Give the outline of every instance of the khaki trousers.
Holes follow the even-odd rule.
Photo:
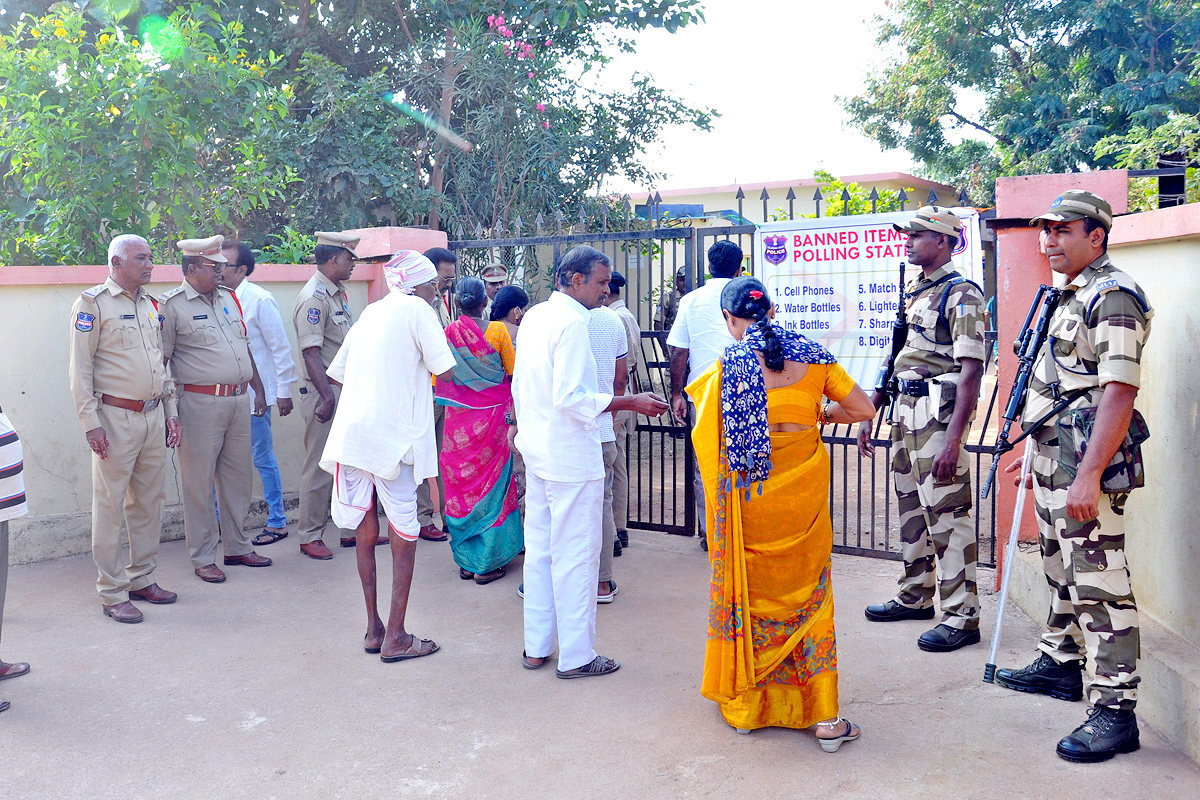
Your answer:
[[[617,446],[615,442],[602,442],[602,450],[605,469],[604,488],[604,500],[601,519],[602,527],[602,538],[598,582],[604,582],[612,580],[612,565],[616,528],[613,511],[614,466],[618,456]]]
[[[321,469],[319,463],[329,435],[332,421],[321,423],[314,416],[320,397],[310,382],[306,383],[300,396],[300,411],[305,424],[305,459],[301,475],[298,524],[300,543],[305,544],[324,539],[325,529],[332,523],[331,512],[331,501],[334,478],[332,474]],[[354,536],[354,531],[340,528],[334,525],[340,537],[349,538]],[[330,384],[336,402],[340,401],[341,387]]]
[[[97,590],[104,605],[113,605],[126,601],[130,590],[140,590],[155,582],[152,575],[156,565],[162,527],[162,511],[165,498],[164,475],[167,456],[164,410],[161,404],[148,414],[100,404],[98,415],[108,438],[110,452],[105,460],[92,452],[92,552],[98,572]],[[122,565],[122,509],[128,531],[129,564]]]
[[[214,564],[218,537],[223,543],[225,557],[243,555],[254,551],[243,528],[250,501],[251,469],[250,397],[248,393],[235,397],[216,397],[183,391],[179,398],[179,413],[182,435],[178,453],[183,489],[185,533],[189,557],[195,569]],[[214,485],[217,505],[214,509]]]
[[[617,413],[615,426],[617,455],[613,468],[612,495],[612,510],[616,530],[625,532],[628,522],[629,482],[627,456],[628,440],[636,422],[636,415],[631,412],[625,411]]]
[[[442,442],[445,423],[446,407],[435,403],[435,437],[439,461],[439,473],[436,480],[443,503],[445,499],[445,489],[440,467],[440,457],[442,450]],[[433,525],[434,512],[429,495],[428,482],[422,481],[417,488],[418,514],[418,520],[421,526]]]

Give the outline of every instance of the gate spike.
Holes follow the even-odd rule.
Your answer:
[[[868,199],[871,201],[872,214],[877,212],[877,205],[879,198],[879,194],[877,188],[873,187]]]
[[[899,192],[898,197],[900,204],[900,210],[903,211],[905,210],[905,204],[908,199],[908,195],[905,189],[902,187]]]
[[[739,186],[735,198],[737,200],[738,208],[739,223],[744,220],[743,207],[743,202],[745,198],[745,194],[741,186]]]
[[[970,205],[970,197],[967,192],[965,185],[961,190],[957,198],[959,202],[960,206],[966,206]]]
[[[523,226],[523,221],[520,215],[517,215],[514,221],[514,232],[516,237],[520,237]]]
[[[503,222],[498,220],[494,226],[494,234],[495,238],[503,238],[504,231],[504,227]]]
[[[578,215],[581,231],[580,229],[580,233],[586,230],[586,222],[585,207],[581,205],[579,209],[579,213]]]
[[[632,207],[629,195],[625,195],[623,199],[623,203],[625,227],[625,231],[629,231],[631,226]]]
[[[769,195],[767,190],[764,185],[759,198],[762,202],[763,206],[763,218],[764,224],[768,219],[768,207]]]
[[[602,232],[604,233],[608,233],[608,218],[609,212],[607,202],[601,206]]]
[[[536,235],[540,236],[542,228],[544,224],[544,219],[543,214],[539,211],[535,219],[535,227]]]
[[[483,239],[483,229],[480,223],[477,221],[474,228],[475,235],[477,239]]]
[[[464,236],[464,231],[460,223],[456,224],[455,233],[456,239],[463,240]]]
[[[561,210],[556,209],[554,213],[554,217],[556,225],[558,235],[562,235],[562,223],[564,219],[564,215],[562,214]]]
[[[744,200],[745,196],[743,189],[739,186],[736,194],[734,199],[740,200]]]
[[[935,190],[932,187],[929,192],[928,199],[929,204],[936,205],[938,201],[938,196]]]
[[[793,188],[789,187],[788,192],[785,199],[788,201],[789,216],[789,220],[794,220],[794,202],[797,198]]]
[[[849,215],[849,204],[851,200],[851,195],[848,188],[844,187],[841,196],[843,203],[843,216]]]
[[[794,201],[797,197],[793,189],[789,187],[787,194],[785,198],[790,201]]]
[[[820,205],[823,198],[819,184],[815,190],[813,197],[815,207],[816,217],[820,218]]]

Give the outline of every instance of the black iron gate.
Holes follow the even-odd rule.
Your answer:
[[[746,255],[745,270],[755,275],[754,224],[701,226],[669,223],[660,218],[656,202],[650,201],[644,220],[633,219],[626,201],[624,230],[610,231],[607,217],[589,221],[581,215],[564,229],[564,216],[555,214],[555,233],[544,233],[542,217],[537,218],[533,235],[522,236],[519,218],[510,237],[499,225],[487,239],[479,228],[474,239],[464,239],[461,230],[448,246],[460,256],[460,274],[476,274],[495,262],[504,265],[514,280],[526,289],[534,303],[546,298],[553,289],[553,266],[565,250],[584,243],[604,252],[627,280],[625,301],[643,330],[635,390],[656,392],[669,399],[671,390],[666,329],[676,276],[683,278],[686,292],[704,284],[708,248],[720,238],[735,241]],[[876,454],[870,459],[858,455],[854,431],[842,425],[822,432],[831,460],[829,504],[834,528],[835,552],[900,560],[898,517],[893,511],[890,464],[891,444],[884,431],[875,431]],[[692,536],[697,530],[694,488],[694,455],[686,422],[668,415],[656,420],[639,416],[627,450],[630,488],[628,527]],[[977,415],[966,450],[971,454],[973,484],[976,490],[991,464],[996,386],[991,386],[985,412]],[[994,566],[996,562],[995,495],[974,513],[980,565]]]

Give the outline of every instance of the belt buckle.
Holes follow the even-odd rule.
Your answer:
[[[143,413],[147,413],[151,411],[158,406],[161,400],[161,397],[157,397],[145,402],[142,409]]]

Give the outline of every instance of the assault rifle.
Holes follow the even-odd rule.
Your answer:
[[[905,274],[906,264],[902,261],[899,266],[899,300],[896,318],[892,331],[891,352],[878,373],[874,389],[884,396],[883,404],[887,406],[886,418],[889,423],[893,422],[893,413],[899,390],[898,382],[895,378],[895,363],[898,356],[905,346],[907,338],[908,324],[905,297]]]

